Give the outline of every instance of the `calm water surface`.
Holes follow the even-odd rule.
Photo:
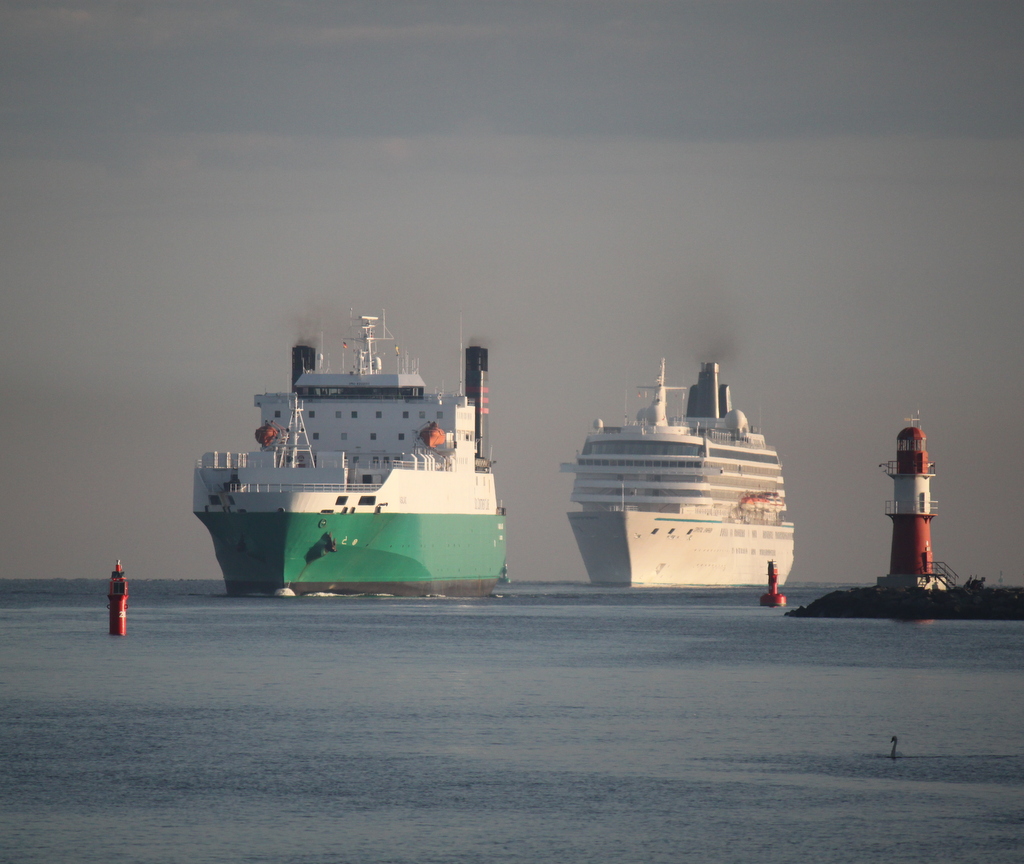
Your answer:
[[[1024,622],[941,622],[914,624],[864,620],[799,620],[756,606],[759,590],[610,590],[570,584],[520,584],[482,600],[359,598],[227,599],[220,583],[130,581],[129,636],[106,636],[106,581],[0,581],[0,684],[4,765],[0,775],[0,860],[16,862],[572,862],[1018,862],[1024,859]],[[828,589],[788,589],[791,605],[808,602]],[[894,733],[904,758],[887,759]]]

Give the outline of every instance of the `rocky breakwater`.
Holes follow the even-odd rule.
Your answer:
[[[984,588],[971,590],[963,587],[946,590],[932,590],[920,588],[902,589],[864,587],[832,592],[804,606],[786,612],[786,616],[801,617],[847,618],[887,618],[901,620],[1024,620],[1024,588]]]

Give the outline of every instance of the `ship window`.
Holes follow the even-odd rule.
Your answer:
[[[398,433],[398,440],[403,441],[405,440],[405,433]]]
[[[409,417],[409,412],[407,411],[403,411],[402,415],[403,419],[408,419]]]
[[[342,495],[344,496],[338,496],[336,500],[336,506],[344,505],[347,504],[348,496]]]
[[[351,411],[351,418],[353,419],[357,419],[358,417],[358,411]]]
[[[335,414],[336,419],[340,419],[342,415],[342,412],[340,411],[336,411]]]
[[[749,461],[778,464],[779,460],[776,454],[767,454],[751,453],[736,449],[709,448],[709,456],[725,457],[745,461]]]
[[[436,419],[443,419],[444,415],[444,411],[438,411],[436,415]]]
[[[675,534],[674,533],[676,529],[674,528],[670,529],[668,532],[669,535]]]
[[[334,511],[331,509],[325,509],[320,511],[322,515],[323,514],[333,514]]]
[[[378,419],[382,418],[382,411],[376,411],[375,413],[375,417]]]
[[[319,434],[318,432],[314,432],[311,437],[315,440],[319,440]]]
[[[425,416],[426,412],[424,411],[420,411],[419,414],[419,418],[421,419],[425,419]]]
[[[229,504],[234,505],[236,503],[233,497],[234,496],[228,495],[227,498]]]
[[[343,432],[341,433],[340,434],[340,439],[343,440],[347,440],[348,436],[347,432]]]
[[[311,410],[310,412],[309,410],[309,417],[311,418],[315,418],[316,415],[315,410]]]
[[[274,415],[275,418],[280,418],[281,416],[281,411],[279,410],[275,410]]]
[[[363,474],[362,477],[362,483],[367,484],[372,484],[373,480],[372,474]],[[362,497],[359,503],[361,504],[365,503]],[[368,496],[363,496],[364,498]],[[372,501],[368,503],[373,503]]]
[[[372,506],[376,504],[376,497],[372,495],[368,495],[366,496],[361,496],[359,500],[359,505],[368,506]]]
[[[370,439],[372,440],[376,440],[377,436],[378,435],[374,432],[370,433]]]
[[[652,535],[657,534],[659,530],[660,529],[656,528],[651,531],[651,533]]]
[[[655,441],[607,441],[605,442],[588,442],[584,447],[581,455],[601,454],[658,456],[672,455],[687,456],[696,456],[701,455],[701,445],[671,442]]]
[[[219,497],[215,495],[209,495],[209,501],[211,505],[216,505],[220,503]]]

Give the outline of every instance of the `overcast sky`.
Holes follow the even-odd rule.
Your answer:
[[[596,417],[612,423],[641,406],[635,386],[651,383],[664,356],[670,385],[692,384],[701,360],[718,360],[735,401],[781,453],[796,536],[795,580],[868,582],[887,571],[892,483],[877,466],[892,457],[903,419],[919,411],[937,467],[935,554],[959,572],[1023,580],[1019,547],[1024,297],[1024,4],[1017,2],[836,2],[591,0],[538,2],[0,2],[0,356],[6,424],[0,530],[5,577],[103,577],[119,557],[138,578],[219,578],[211,541],[191,510],[192,466],[205,450],[249,449],[258,417],[252,394],[287,388],[290,345],[310,320],[331,333],[355,313],[387,312],[389,327],[420,363],[429,386],[457,384],[459,325],[491,348],[492,432],[499,495],[508,508],[509,561],[513,580],[586,578],[565,516],[572,480],[557,465],[573,458]]]

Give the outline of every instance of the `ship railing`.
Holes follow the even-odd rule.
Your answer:
[[[401,470],[420,471],[448,471],[453,470],[453,466],[447,462],[438,460],[426,455],[410,460],[396,460],[391,463],[393,468]]]
[[[911,514],[932,515],[937,514],[937,501],[934,499],[930,499],[922,505],[920,501],[905,501],[889,500],[885,502],[885,515],[891,515]]]
[[[607,426],[603,427],[595,434],[621,434],[624,429],[631,432],[639,431],[642,436],[667,434],[684,434],[696,437],[706,437],[713,442],[735,447],[762,450],[769,450],[773,449],[760,442],[751,441],[742,436],[736,437],[731,430],[707,428],[698,422],[688,423],[682,423],[670,424],[666,426],[656,426],[645,423],[630,424],[615,427]],[[752,427],[748,430],[750,434],[761,434]],[[681,418],[671,418],[676,420]]]
[[[384,483],[259,483],[250,483],[231,484],[226,488],[231,492],[240,492],[265,493],[269,492],[286,493],[306,492],[319,493],[358,493],[378,491]]]
[[[448,463],[425,454],[420,456],[413,454],[415,458],[408,460],[395,460],[383,466],[348,462],[348,468],[354,471],[369,469],[374,470],[391,467],[396,469],[420,471],[448,471],[454,468]],[[250,453],[244,452],[235,453],[223,451],[215,451],[204,454],[196,463],[196,468],[233,469],[248,468]],[[272,467],[263,463],[267,454],[260,452],[255,455],[261,457],[253,467]],[[323,467],[343,468],[345,463],[335,462]]]
[[[734,437],[732,432],[724,430],[709,430],[698,430],[698,435],[703,431],[709,439],[715,442],[737,447],[762,450],[771,450],[763,442],[759,443],[752,442],[741,437]]]
[[[289,493],[304,492],[345,493],[368,492],[379,490],[382,484],[331,483],[249,483],[232,485],[229,491],[244,493]]]
[[[234,469],[247,467],[249,454],[245,452],[234,453],[230,452],[213,451],[205,454],[201,458],[197,460],[196,467],[201,468]]]

